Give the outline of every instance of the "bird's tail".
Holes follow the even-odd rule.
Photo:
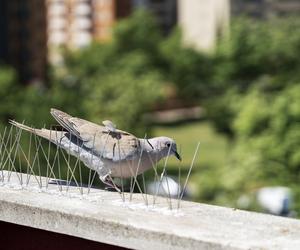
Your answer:
[[[9,123],[21,129],[37,135],[42,137],[55,143],[63,136],[62,133],[62,131],[58,131],[45,129],[38,129],[30,127],[21,123],[17,122],[13,120],[9,120]]]
[[[13,120],[9,120],[9,122],[10,124],[26,131],[36,134],[38,133],[37,129],[30,127],[20,123]]]

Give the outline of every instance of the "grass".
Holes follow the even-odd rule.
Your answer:
[[[167,136],[173,138],[176,142],[178,146],[178,151],[181,151],[182,161],[182,165],[183,169],[189,167],[191,163],[198,142],[200,142],[200,149],[198,153],[198,159],[195,163],[195,168],[202,166],[208,167],[213,166],[220,166],[225,164],[226,158],[227,153],[228,143],[225,137],[215,132],[213,128],[209,122],[203,121],[205,122],[196,122],[179,125],[171,126],[158,126],[154,127],[154,136]],[[168,165],[178,167],[179,162],[173,157],[171,157]]]

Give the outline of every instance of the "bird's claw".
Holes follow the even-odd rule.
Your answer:
[[[113,182],[112,178],[108,175],[104,177],[100,177],[101,181],[106,185],[108,185],[105,188],[105,190],[112,191],[116,191],[121,194],[122,193],[119,187]]]

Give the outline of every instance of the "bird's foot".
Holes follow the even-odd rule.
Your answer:
[[[121,194],[122,193],[120,189],[120,187],[119,187],[113,182],[112,178],[108,175],[107,176],[101,177],[100,178],[102,182],[106,185],[108,185],[105,188],[105,190],[110,191],[115,191]]]
[[[120,192],[118,186],[117,188],[109,186],[105,186],[105,188],[103,188],[107,191],[112,192]]]

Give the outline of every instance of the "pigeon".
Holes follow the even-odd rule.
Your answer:
[[[103,121],[103,126],[80,118],[74,117],[62,111],[52,108],[50,111],[51,114],[64,130],[60,131],[51,129],[38,129],[30,127],[12,120],[8,121],[13,125],[42,137],[48,140],[67,151],[67,153],[79,158],[87,167],[97,172],[101,181],[107,186],[120,192],[120,188],[114,184],[112,177],[127,178],[134,177],[150,169],[163,158],[173,154],[181,162],[181,158],[177,151],[176,142],[172,139],[164,136],[151,138],[138,138],[128,132],[117,129],[115,124],[109,120]]]

